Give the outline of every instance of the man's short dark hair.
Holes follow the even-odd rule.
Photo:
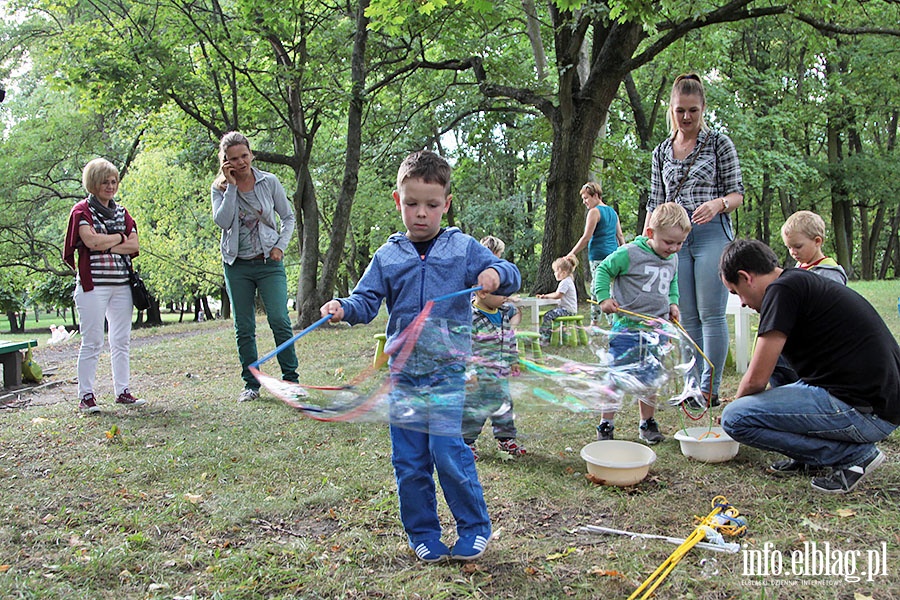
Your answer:
[[[748,239],[735,239],[726,246],[720,258],[719,267],[720,276],[729,283],[736,284],[739,278],[737,273],[741,270],[759,275],[769,273],[779,266],[779,260],[774,251],[768,246],[760,241]]]

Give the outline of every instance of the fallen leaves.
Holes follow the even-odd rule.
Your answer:
[[[546,559],[552,561],[561,559],[566,557],[577,551],[577,549],[573,547],[569,547],[562,552],[552,553],[547,555]]]
[[[627,577],[622,573],[615,570],[604,569],[599,567],[595,567],[588,572],[592,575],[603,577],[615,577],[620,578],[624,580]]]

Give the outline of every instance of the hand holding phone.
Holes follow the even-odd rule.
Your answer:
[[[228,183],[232,184],[236,184],[236,179],[234,176],[234,168],[227,159],[222,164],[221,170],[223,175]]]

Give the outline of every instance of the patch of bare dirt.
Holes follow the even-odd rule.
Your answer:
[[[0,388],[0,409],[18,409],[41,405],[50,405],[62,402],[73,402],[77,395],[77,362],[80,346],[80,336],[76,335],[72,339],[58,344],[39,346],[33,349],[34,360],[41,366],[44,374],[43,381],[39,384],[28,383],[16,388]],[[131,349],[157,345],[177,337],[181,339],[188,337],[203,336],[210,336],[219,332],[219,328],[206,327],[201,329],[191,330],[181,329],[168,331],[164,327],[143,335],[139,329],[132,332]],[[231,327],[231,321],[222,321],[222,327]]]

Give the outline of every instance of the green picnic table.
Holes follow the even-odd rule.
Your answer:
[[[24,355],[23,351],[29,348],[37,346],[37,340],[30,340],[18,342],[0,342],[0,360],[3,366],[3,384],[5,388],[16,387],[22,385],[22,367]]]

